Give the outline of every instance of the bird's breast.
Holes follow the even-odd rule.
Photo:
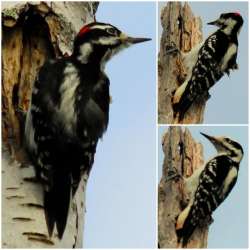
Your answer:
[[[238,174],[238,170],[237,169],[235,166],[232,166],[229,171],[224,181],[223,187],[221,191],[221,195],[224,199],[224,197],[228,192],[231,187],[237,178]]]
[[[223,72],[227,69],[228,65],[228,63],[231,59],[237,52],[237,47],[235,43],[231,43],[229,46],[229,47],[222,59],[221,64],[221,71]]]
[[[108,91],[104,91],[101,89],[96,90],[91,90],[86,96],[86,93],[82,95],[83,94],[78,94],[76,98],[77,98],[76,102],[77,112],[77,135],[82,138],[91,138],[91,140],[95,140],[101,137],[107,128],[109,115],[109,96]]]
[[[72,133],[75,129],[77,121],[77,116],[75,107],[76,91],[77,89],[80,84],[80,80],[79,76],[76,71],[72,71],[74,72],[67,73],[59,89],[60,95],[60,102],[58,106],[55,109],[56,118],[58,122],[67,132]]]

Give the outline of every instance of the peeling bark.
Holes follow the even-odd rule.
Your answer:
[[[181,57],[179,54],[167,54],[166,52],[169,47],[173,46],[173,42],[182,52],[188,52],[196,45],[202,41],[202,25],[200,17],[195,17],[187,3],[182,6],[182,2],[168,2],[161,12],[161,24],[163,28],[161,39],[160,49],[158,63],[158,122],[162,124],[189,123],[202,123],[204,114],[205,106],[208,96],[202,96],[193,103],[185,115],[183,121],[178,121],[173,118],[173,112],[171,100],[174,89],[175,90],[184,82],[186,75],[186,70]]]
[[[22,147],[25,116],[30,101],[32,85],[37,74],[46,59],[70,55],[72,50],[74,36],[84,24],[94,21],[98,3],[94,2],[18,2],[2,2],[2,9],[2,114],[2,138],[3,142],[2,161],[2,247],[7,248],[71,248],[82,247],[83,239],[83,229],[85,206],[85,189],[88,177],[84,177],[80,184],[79,188],[71,205],[66,229],[62,240],[60,241],[56,233],[49,239],[43,209],[43,193],[41,184],[36,181],[34,167],[29,162]]]
[[[179,178],[168,179],[174,167],[182,177],[190,177],[197,168],[202,166],[204,162],[203,157],[203,146],[199,143],[195,142],[187,128],[183,131],[182,127],[170,127],[162,139],[162,147],[165,155],[164,159],[162,175],[158,190],[158,234],[159,248],[177,248],[177,240],[175,228],[175,223],[177,217],[187,204],[187,195],[184,189],[183,180]],[[203,225],[198,227],[193,234],[186,248],[206,248],[207,246],[208,225]]]

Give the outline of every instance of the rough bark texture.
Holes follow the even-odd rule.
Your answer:
[[[166,52],[169,47],[173,46],[173,42],[182,52],[188,52],[196,45],[202,41],[202,25],[200,17],[195,17],[192,12],[188,4],[186,2],[182,7],[182,2],[168,2],[161,12],[161,24],[163,28],[163,33],[162,33],[158,63],[158,121],[162,124],[171,124],[178,123],[178,121],[174,120],[171,100],[173,91],[184,82],[186,69],[182,62],[182,57],[178,54],[167,54]],[[207,96],[203,96],[194,102],[185,115],[183,120],[179,123],[202,123],[206,100],[207,100]]]
[[[177,240],[175,226],[176,218],[186,205],[187,200],[187,196],[184,189],[183,180],[180,178],[172,179],[168,179],[172,169],[175,168],[182,177],[189,177],[199,167],[203,165],[203,146],[199,143],[195,142],[187,128],[184,130],[180,126],[176,127],[170,127],[162,139],[162,146],[165,156],[163,165],[162,178],[159,185],[158,196],[158,239],[160,248],[177,248]],[[207,245],[208,225],[198,227],[192,236],[187,248],[205,248]]]
[[[71,206],[67,225],[63,239],[59,241],[56,233],[49,239],[43,209],[43,194],[41,186],[34,178],[35,174],[34,169],[28,162],[22,147],[22,135],[26,111],[27,111],[30,99],[32,85],[37,73],[46,59],[70,55],[72,50],[74,36],[84,24],[94,20],[98,4],[94,2],[28,2],[3,2],[2,7],[2,22],[3,26],[2,33],[2,133],[3,137],[2,186],[2,248],[44,248],[48,247],[65,248],[82,247],[85,203],[85,188],[87,180],[87,175],[81,182],[77,193]]]

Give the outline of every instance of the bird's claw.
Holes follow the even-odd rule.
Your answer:
[[[234,70],[238,70],[239,68],[238,64],[236,63],[232,65],[232,69]]]
[[[179,50],[174,42],[171,42],[171,44],[166,46],[166,55],[178,53],[180,53],[180,50]]]
[[[168,170],[167,175],[165,181],[166,179],[166,182],[173,180],[175,180],[181,178],[181,176],[178,172],[176,168],[173,167],[173,169]]]

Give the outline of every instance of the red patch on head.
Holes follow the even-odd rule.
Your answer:
[[[234,15],[237,16],[241,16],[239,12],[235,12]]]
[[[87,26],[83,26],[85,27],[82,27],[78,34],[78,36],[81,36],[90,31],[90,28]]]

